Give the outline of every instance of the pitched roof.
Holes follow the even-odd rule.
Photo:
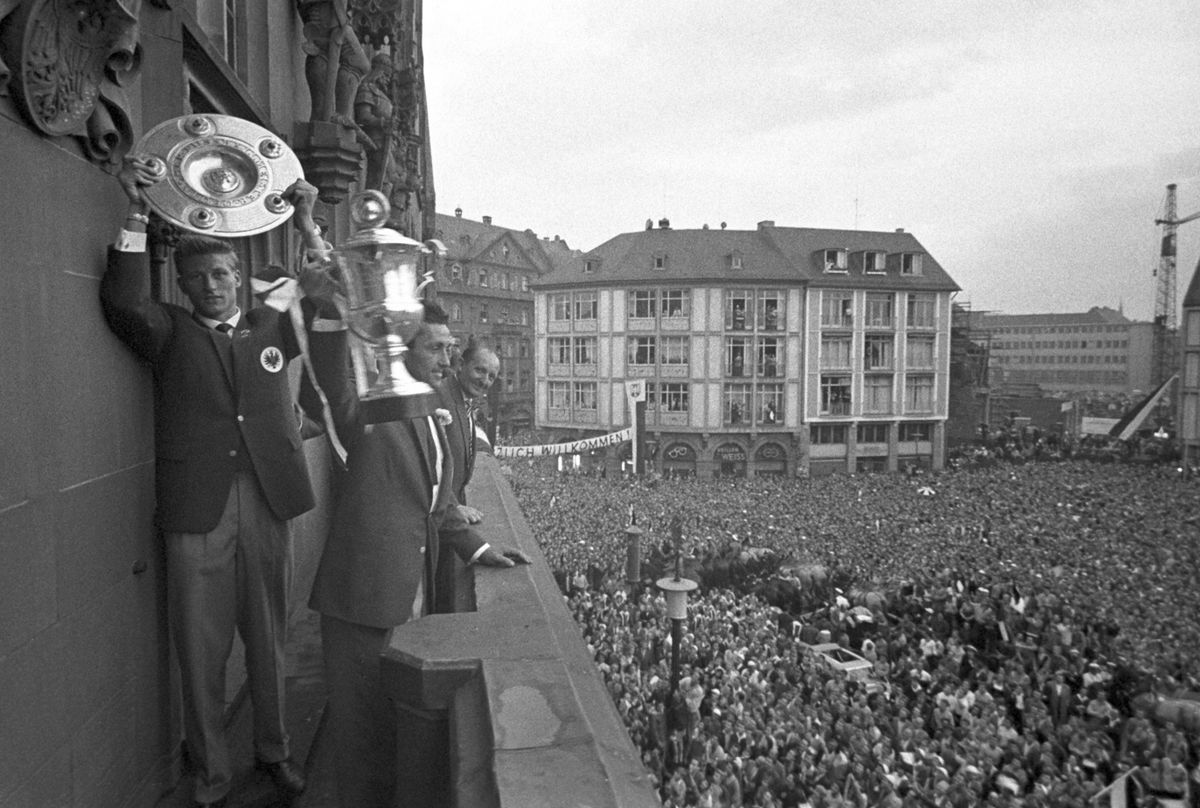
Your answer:
[[[1127,324],[1133,322],[1119,312],[1108,307],[1093,307],[1086,312],[1022,314],[979,313],[975,315],[977,327],[993,328],[998,327],[1079,325],[1114,324],[1112,325]]]
[[[904,233],[785,228],[765,225],[756,230],[673,229],[657,228],[617,235],[567,265],[540,279],[536,286],[544,287],[676,282],[759,283],[808,283],[842,288],[875,287],[938,290],[955,290],[959,288],[911,234]],[[891,265],[885,274],[863,274],[860,270],[834,274],[824,273],[823,256],[825,249],[845,249],[852,253],[871,250],[892,254],[919,253],[923,255],[922,275],[902,276]],[[735,269],[731,256],[738,256],[741,267]],[[656,268],[655,257],[663,258],[663,267]]]
[[[542,239],[531,229],[519,230],[494,225],[461,217],[437,213],[435,217],[435,237],[441,240],[447,248],[446,261],[480,261],[490,263],[500,263],[489,254],[492,249],[509,240],[539,273],[548,273],[569,256],[579,251],[572,251],[564,241],[556,236],[554,240]]]
[[[1182,306],[1189,308],[1200,307],[1200,261],[1198,263],[1183,299]]]

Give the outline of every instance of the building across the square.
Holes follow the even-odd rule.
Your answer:
[[[1132,394],[1136,391],[1149,391],[1153,386],[1153,323],[1132,321],[1119,311],[1106,307],[1093,307],[1085,312],[1034,314],[975,313],[972,328],[990,335],[990,368],[994,387],[1036,384],[1048,393],[1091,393]]]
[[[492,418],[501,437],[532,427],[533,404],[533,281],[580,254],[559,237],[541,238],[531,229],[517,230],[492,224],[491,216],[483,216],[480,222],[463,217],[462,208],[456,208],[454,215],[436,214],[434,234],[448,250],[436,284],[436,297],[449,314],[451,330],[465,346],[472,338],[496,352],[501,360],[500,378],[489,397]]]
[[[1182,357],[1180,383],[1179,433],[1182,444],[1185,467],[1200,465],[1200,264],[1198,264],[1184,296],[1182,304],[1181,351]]]
[[[534,282],[536,313],[536,424],[555,441],[600,434],[629,426],[631,415],[625,396],[625,380],[645,379],[647,388],[646,426],[647,452],[654,468],[662,473],[707,476],[801,475],[943,466],[949,378],[951,297],[960,288],[914,236],[902,230],[883,232],[781,227],[764,220],[755,230],[673,229],[665,219],[640,231],[621,234]]]

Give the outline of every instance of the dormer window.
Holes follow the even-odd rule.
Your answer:
[[[823,251],[823,263],[824,271],[830,273],[846,273],[848,270],[848,250],[840,248],[831,248]]]
[[[451,266],[451,279],[455,282],[461,282],[462,278],[462,266],[456,263]]]
[[[729,268],[733,270],[739,270],[743,269],[743,256],[741,252],[736,251],[729,255]]]
[[[667,262],[667,254],[659,252],[661,253],[655,253],[652,257],[651,267],[656,270],[665,270]]]
[[[600,263],[600,259],[585,259],[583,270],[585,274],[592,274],[596,272]]]
[[[862,258],[864,274],[885,274],[886,270],[886,254],[880,251],[869,250],[863,252]]]
[[[900,275],[913,276],[918,276],[922,274],[922,255],[919,253],[905,253],[901,254]]]

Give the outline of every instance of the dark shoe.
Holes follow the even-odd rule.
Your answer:
[[[278,790],[289,796],[295,796],[300,794],[306,789],[306,781],[301,768],[289,758],[276,762],[257,761],[257,768],[267,773]]]

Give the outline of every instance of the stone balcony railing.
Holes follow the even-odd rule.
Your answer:
[[[472,568],[460,570],[455,580],[454,602],[470,611],[431,615],[395,629],[382,662],[385,683],[397,705],[402,805],[435,808],[528,808],[570,806],[626,808],[659,806],[659,800],[589,652],[496,460],[480,455],[469,492],[471,504],[486,514],[482,533],[492,543],[522,549],[534,563],[512,569]]]

